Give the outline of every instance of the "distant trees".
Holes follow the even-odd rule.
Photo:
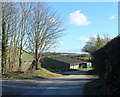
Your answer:
[[[101,37],[100,35],[97,35],[97,37],[93,37],[93,36],[90,37],[88,42],[85,43],[87,44],[83,47],[82,51],[84,52],[88,52],[90,54],[95,51],[99,49],[108,43],[111,39],[109,36],[105,35]]]
[[[50,10],[50,8],[46,6],[43,5],[45,4],[38,2],[22,2],[18,3],[10,2],[2,2],[0,3],[2,6],[2,10],[0,10],[2,14],[1,16],[2,20],[2,66],[2,73],[9,71],[12,71],[16,65],[15,63],[17,62],[16,57],[17,55],[19,58],[19,70],[21,70],[22,64],[22,54],[23,50],[31,51],[32,52],[34,57],[35,57],[36,69],[38,69],[38,62],[41,57],[43,52],[47,50],[54,44],[56,39],[62,35],[60,34],[63,30],[63,28],[61,26],[62,23],[60,19],[57,17],[55,12]]]
[[[87,44],[83,47],[82,51],[85,52],[89,53],[89,62],[91,59],[91,54],[95,51],[96,51],[107,44],[111,39],[109,36],[105,35],[103,36],[97,35],[97,37],[91,36],[90,35],[89,40],[89,41],[85,43]]]
[[[47,52],[43,53],[43,56],[46,57],[56,57],[56,56],[60,57],[61,55],[61,53],[51,52]]]

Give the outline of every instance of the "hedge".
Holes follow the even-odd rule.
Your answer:
[[[92,52],[93,59],[93,63],[95,74],[96,72],[102,81],[103,83],[104,92],[104,95],[112,96],[116,95],[120,95],[120,35],[118,36],[113,39],[102,48],[93,53]]]

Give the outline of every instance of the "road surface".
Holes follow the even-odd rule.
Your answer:
[[[83,88],[85,84],[93,79],[97,78],[96,76],[86,75],[86,71],[72,71],[68,72],[63,72],[66,74],[68,74],[61,77],[51,79],[37,80],[21,80],[7,81],[3,81],[3,94],[6,95],[83,95]]]

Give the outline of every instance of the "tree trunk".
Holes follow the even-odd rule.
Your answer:
[[[8,70],[9,72],[8,67],[8,61],[9,57],[8,59],[9,50],[8,45],[8,41],[9,35],[8,37],[10,26],[10,20],[9,22],[6,34],[6,39],[5,43],[6,47],[6,64],[5,68],[6,72],[5,70],[6,74]]]
[[[42,52],[40,52],[39,55],[39,68],[41,68],[41,64]]]
[[[6,23],[3,19],[2,17],[2,72],[3,74],[6,70],[5,71],[6,61]]]
[[[13,62],[12,63],[14,64],[14,66],[12,66],[13,68],[16,71],[18,67],[16,65],[18,65],[18,63],[16,64],[16,51],[15,51],[15,54],[13,58]],[[18,62],[18,61],[17,61]]]
[[[19,64],[19,71],[23,70],[22,69],[22,38],[21,41],[20,51]]]
[[[38,70],[38,49],[37,42],[36,40],[36,44],[35,53],[35,60],[36,70]]]
[[[10,73],[12,71],[12,67],[11,64],[12,66],[11,61],[11,50],[9,53],[8,64],[9,62],[9,67]]]

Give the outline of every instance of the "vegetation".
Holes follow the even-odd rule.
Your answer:
[[[90,54],[95,51],[106,45],[111,39],[109,36],[100,37],[102,36],[98,35],[97,35],[97,37],[91,36],[89,39],[89,40],[83,48],[82,51],[90,53]]]
[[[56,12],[55,12],[49,9],[51,8],[42,3],[38,2],[1,2],[2,8],[1,13],[3,14],[1,15],[2,21],[2,66],[2,73],[6,73],[14,70],[14,66],[16,66],[16,62],[18,61],[16,58],[18,57],[19,58],[19,71],[22,71],[22,68],[24,68],[22,59],[23,61],[23,50],[27,50],[27,51],[32,53],[32,55],[35,59],[35,66],[37,70],[38,68],[38,63],[42,55],[42,53],[49,49],[51,47],[52,47],[55,42],[57,38],[61,36],[61,32],[63,32],[62,23],[60,19],[56,16]]]
[[[102,83],[100,79],[94,79],[91,81],[86,83],[83,89],[83,94],[84,96],[83,97],[87,95],[89,95],[99,97],[103,96],[103,92]],[[87,71],[86,74],[89,75],[97,75],[94,71],[94,69],[92,68],[88,70],[85,71]]]
[[[65,57],[63,56],[59,53],[53,52],[54,53],[50,52],[45,52],[45,54],[44,52],[42,56],[45,57],[61,57],[59,56]]]
[[[87,95],[95,96],[100,97],[102,97],[102,93],[103,95],[102,91],[103,93],[102,89],[101,85],[102,87],[100,80],[98,79],[94,79],[96,80],[93,80],[85,84],[83,91],[84,96],[83,97]]]
[[[87,54],[68,54],[66,55],[59,53],[52,52],[54,53],[50,52],[47,52],[42,55],[42,59],[46,58],[49,57],[47,58],[54,57],[65,57],[77,59],[88,61],[89,59],[89,55]]]
[[[90,56],[87,54],[81,54],[77,55],[69,54],[64,56],[59,53],[42,53],[44,52],[54,45],[57,38],[61,37],[61,35],[64,30],[62,27],[62,21],[56,16],[56,12],[53,11],[43,3],[37,2],[21,2],[17,3],[9,2],[0,2],[2,9],[0,11],[3,15],[0,15],[2,27],[2,43],[1,40],[2,46],[2,60],[0,60],[2,69],[3,79],[26,79],[47,78],[51,78],[61,76],[60,74],[54,74],[57,73],[61,73],[64,71],[70,71],[67,69],[51,69],[49,68],[50,71],[47,70],[42,68],[39,68],[40,64],[39,63],[42,58],[51,57],[58,57],[60,56],[73,58],[80,59],[88,61]],[[96,74],[98,75],[100,79],[94,80],[86,84],[84,90],[84,94],[91,95],[96,95],[101,96],[101,94],[113,96],[116,94],[120,95],[120,74],[119,72],[120,68],[119,61],[120,55],[120,38],[119,36],[111,41],[110,42],[111,38],[109,36],[105,36],[101,37],[100,35],[97,35],[97,37],[90,37],[88,42],[86,44],[82,50],[83,51],[88,53],[93,56],[94,69],[94,73],[91,68],[89,69],[76,69],[78,70],[85,71],[89,71],[88,73]],[[33,67],[34,65],[36,70],[28,71],[23,72],[23,68],[27,68],[31,65],[29,64],[25,65],[23,59],[28,60],[29,58],[32,62],[34,59]],[[25,51],[29,52],[28,54],[24,53]]]
[[[120,67],[119,63],[120,64],[119,60],[120,56],[120,37],[118,36],[113,39],[102,48],[93,53],[92,54],[94,61],[93,59],[93,64],[95,73],[99,76],[101,83],[102,81],[103,94],[106,95],[111,96],[115,96],[120,94],[120,76],[119,69],[120,71]]]
[[[93,81],[87,83],[84,88],[84,94],[87,95],[94,95],[98,97],[105,96],[109,96],[111,97],[116,96],[120,94],[120,79],[119,75],[120,77],[119,71],[120,67],[119,63],[120,49],[120,45],[119,47],[120,41],[120,37],[118,36],[116,37],[109,42],[103,47],[92,53],[93,59],[93,65],[94,69],[93,71],[89,71],[86,73],[90,74],[94,74],[98,75],[99,79],[95,80],[91,80]]]
[[[70,54],[66,55],[66,57],[70,57],[71,58],[83,60],[88,61],[89,59],[89,55],[87,54]]]
[[[54,73],[61,74],[63,74],[63,72],[70,71],[77,71],[77,69],[56,69],[48,68],[48,70]]]
[[[92,68],[80,68],[75,70],[86,71],[90,71],[94,69]]]
[[[46,79],[62,76],[59,74],[53,73],[45,69],[41,68],[42,69],[37,70],[22,72],[14,72],[3,74],[2,79],[4,80],[11,79],[9,80],[16,79]]]
[[[41,58],[44,51],[48,50],[55,42],[56,38],[60,37],[60,33],[64,30],[61,27],[61,23],[62,23],[58,18],[57,16],[56,18],[56,14],[53,10],[52,12],[48,6],[47,8],[42,4],[40,4],[40,2],[37,4],[36,5],[35,10],[34,10],[32,14],[33,14],[35,18],[33,20],[35,21],[32,21],[32,25],[33,24],[31,31],[33,31],[28,33],[28,36],[29,40],[28,38],[29,51],[30,51],[34,54],[35,58],[36,69],[38,69],[38,62]]]

